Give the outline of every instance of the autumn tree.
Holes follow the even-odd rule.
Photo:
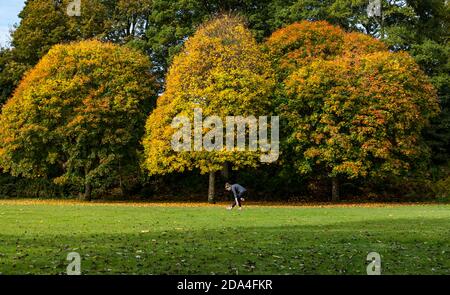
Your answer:
[[[272,3],[277,2],[281,8],[281,3],[291,2],[293,0],[211,0],[207,1],[199,0],[174,0],[170,1],[162,0],[153,0],[152,12],[149,18],[149,26],[147,32],[148,44],[151,50],[154,63],[158,66],[162,76],[166,73],[174,58],[182,49],[186,40],[196,32],[197,27],[212,17],[225,13],[231,13],[238,14],[246,18],[248,26],[259,42],[270,34],[275,27],[271,27],[272,14],[275,14],[279,10],[273,10]]]
[[[173,58],[181,49],[186,39],[195,32],[196,27],[212,16],[222,13],[236,13],[248,19],[248,26],[259,42],[264,40],[275,30],[301,20],[325,20],[333,24],[339,25],[348,30],[362,31],[375,35],[380,31],[376,20],[368,18],[366,10],[368,4],[368,0],[265,0],[174,0],[170,1],[164,0],[153,0],[152,11],[149,17],[149,24],[147,32],[148,44],[152,53],[152,57],[162,73],[166,72]],[[395,24],[400,11],[405,14],[411,10],[411,6],[403,3],[404,7],[399,8],[396,2],[405,2],[403,1],[391,1],[393,5],[384,5],[387,9],[385,18],[389,18],[389,25]],[[390,36],[394,34],[393,30],[389,32]],[[399,14],[403,21],[404,15]]]
[[[324,22],[302,22],[290,26],[274,33],[267,43],[274,60],[275,68],[279,69],[279,79],[282,87],[279,111],[287,123],[286,141],[293,152],[292,159],[288,159],[301,174],[324,173],[332,179],[332,199],[337,200],[339,196],[339,178],[378,177],[400,174],[411,169],[412,165],[421,162],[427,158],[428,149],[421,138],[421,132],[429,123],[430,118],[436,115],[439,109],[435,91],[427,77],[407,53],[390,53],[382,43],[359,33],[347,33]]]
[[[357,32],[347,33],[340,27],[334,26],[325,21],[318,21],[314,22],[306,21],[295,23],[274,32],[266,42],[266,45],[277,71],[278,76],[283,79],[294,71],[318,59],[325,60],[332,60],[345,55],[356,55],[374,52],[387,49],[385,44],[369,36]]]
[[[153,77],[148,73],[151,65],[147,57],[131,49],[97,41],[84,41],[65,45],[57,45],[25,76],[12,97],[5,105],[0,116],[0,164],[3,169],[15,176],[22,176],[30,178],[49,178],[60,184],[69,184],[84,188],[84,198],[90,200],[93,187],[100,183],[99,179],[110,177],[120,178],[126,168],[131,165],[138,169],[138,161],[139,143],[142,136],[146,118],[153,104],[156,90]]]
[[[208,151],[204,149],[176,152],[171,145],[172,138],[177,129],[172,126],[174,118],[180,115],[193,119],[195,109],[201,109],[206,123],[207,117],[214,116],[221,119],[224,125],[227,116],[251,116],[270,115],[271,96],[275,81],[267,55],[261,51],[252,34],[245,26],[240,18],[225,15],[208,22],[201,26],[192,38],[188,40],[181,53],[176,56],[167,76],[166,92],[159,98],[157,107],[148,119],[144,141],[145,153],[145,166],[151,174],[164,174],[177,171],[182,172],[188,170],[199,169],[202,174],[209,174],[209,202],[214,200],[215,173],[221,169],[226,162],[232,164],[234,169],[246,166],[257,166],[260,160],[260,151],[231,151],[220,148]],[[225,128],[214,123],[204,128],[202,135],[207,134],[213,127]],[[224,138],[215,138],[217,142]],[[191,130],[186,131],[191,136]]]
[[[151,8],[152,0],[113,0],[109,1],[97,0],[81,1],[81,16],[72,17],[67,14],[67,6],[73,0],[33,0],[26,2],[24,8],[19,14],[20,22],[13,31],[11,37],[11,48],[0,50],[0,105],[10,96],[25,72],[35,66],[40,59],[46,54],[51,47],[57,44],[90,39],[94,38],[104,41],[109,41],[120,44],[134,43],[145,38],[145,33],[148,26],[148,18]],[[137,43],[135,47],[141,47]]]

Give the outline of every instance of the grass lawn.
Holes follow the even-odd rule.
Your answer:
[[[450,274],[450,205],[370,205],[348,206],[248,206],[242,212],[225,210],[223,206],[210,206],[199,204],[87,204],[75,202],[37,201],[0,201],[0,274],[64,274],[67,266],[66,255],[74,251],[80,253],[82,259],[81,268],[83,274],[366,274],[366,255],[372,251],[380,253],[382,260],[382,274]]]

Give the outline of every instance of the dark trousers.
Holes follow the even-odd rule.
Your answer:
[[[242,203],[241,198],[243,198],[246,193],[246,192],[239,194],[234,200],[231,206],[231,208],[234,208],[237,204],[240,207],[242,207]]]

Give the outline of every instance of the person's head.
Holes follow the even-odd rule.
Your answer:
[[[231,191],[231,184],[230,183],[226,183],[225,185],[225,189],[228,191]]]

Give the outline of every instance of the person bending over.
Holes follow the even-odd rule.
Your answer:
[[[239,205],[239,210],[242,210],[242,202],[245,201],[244,196],[245,195],[247,191],[244,187],[239,184],[234,184],[232,185],[228,183],[225,184],[225,189],[232,192],[234,197],[234,202],[226,209],[231,210],[237,205],[238,207]]]

